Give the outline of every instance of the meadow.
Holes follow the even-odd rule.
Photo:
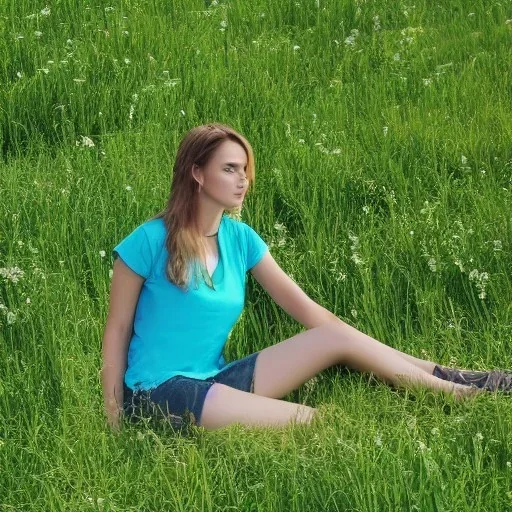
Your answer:
[[[137,226],[161,210],[168,198],[177,144],[191,127],[213,121],[228,124],[246,136],[255,151],[256,185],[244,202],[240,216],[266,241],[274,258],[311,298],[357,329],[401,351],[446,365],[477,369],[512,368],[512,76],[511,71],[512,1],[448,0],[441,2],[386,0],[231,1],[116,0],[99,2],[5,0],[0,11],[0,511],[450,511],[512,511],[512,407],[509,394],[489,393],[464,402],[425,390],[395,389],[367,375],[339,367],[330,367],[285,398],[319,408],[314,424],[252,429],[238,424],[214,432],[195,427],[186,437],[163,425],[125,425],[117,435],[106,426],[100,377],[102,339],[108,307],[113,247]],[[245,309],[225,348],[226,361],[237,359],[304,331],[249,276]]]

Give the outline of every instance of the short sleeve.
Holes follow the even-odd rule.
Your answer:
[[[253,228],[246,224],[245,223],[247,238],[247,252],[246,269],[249,270],[257,264],[262,258],[268,249],[268,246],[265,242],[260,236]]]
[[[148,237],[144,228],[140,225],[119,243],[114,248],[112,252],[114,260],[117,254],[125,264],[133,271],[146,279],[150,276],[152,263],[152,255],[151,248]]]

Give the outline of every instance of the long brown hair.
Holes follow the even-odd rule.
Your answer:
[[[193,163],[201,167],[207,164],[217,148],[226,140],[231,140],[238,143],[244,148],[247,158],[247,168],[246,172],[249,188],[255,184],[255,171],[253,150],[246,138],[229,126],[218,123],[212,123],[192,128],[184,137],[179,145],[173,171],[173,175],[170,194],[166,208],[148,220],[163,218],[167,232],[165,243],[169,256],[166,266],[166,275],[169,281],[187,291],[192,277],[190,263],[195,264],[205,258],[204,247],[201,240],[202,234],[199,227],[197,214],[199,203],[199,183],[193,178],[192,171]],[[241,205],[227,211],[230,216],[240,219]]]

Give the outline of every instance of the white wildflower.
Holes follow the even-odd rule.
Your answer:
[[[493,250],[496,251],[501,251],[502,249],[502,244],[501,240],[494,240],[493,242],[494,246]]]
[[[0,268],[0,275],[6,279],[12,281],[10,282],[17,283],[24,275],[24,271],[19,268],[20,267],[14,266],[16,267]]]
[[[99,253],[101,258],[104,258],[106,256],[106,252],[104,250],[100,250]]]
[[[435,427],[433,427],[431,431],[432,435],[439,435],[439,428]]]
[[[131,191],[132,189],[133,188],[129,185],[125,186],[125,188],[127,191]]]
[[[461,155],[461,161],[462,165],[466,165],[467,161],[467,159],[465,155]]]
[[[317,376],[312,377],[312,378],[305,382],[304,386],[308,392],[311,392],[318,382],[318,380],[319,380]]]
[[[384,136],[387,136],[388,130],[388,126],[384,126],[383,128],[383,132]]]
[[[11,311],[9,311],[6,316],[8,326],[9,325],[11,325],[15,323],[16,319],[16,314]]]
[[[363,212],[366,214],[368,214],[370,210],[369,206],[368,205],[364,205],[362,208]]]
[[[131,63],[131,60],[128,58],[124,58],[125,65],[126,63],[127,65]]]
[[[428,265],[430,269],[432,272],[436,272],[437,267],[436,266],[436,260],[434,258],[430,258],[428,261]]]
[[[50,12],[50,8],[46,6],[45,8],[40,11],[40,13],[44,16],[49,16],[51,11]]]
[[[480,441],[483,440],[483,436],[481,432],[477,432],[475,436],[476,439]]]
[[[29,304],[31,303],[31,301],[30,297],[27,297],[26,299],[26,303]]]
[[[354,253],[351,257],[351,258],[354,262],[356,265],[360,265],[364,263],[364,262],[357,253]]]
[[[36,266],[32,265],[33,267],[34,276],[39,277],[44,280],[48,279],[46,278],[48,277],[44,274],[43,270]]]
[[[359,35],[359,30],[357,29],[352,29],[349,36],[345,39],[345,45],[350,46],[354,46],[356,40]]]
[[[418,446],[420,451],[423,452],[431,450],[426,446],[426,444],[419,440],[418,441]]]
[[[381,29],[380,21],[380,17],[377,15],[373,17],[374,26],[374,30],[377,31]]]
[[[86,136],[82,136],[80,141],[76,141],[76,146],[89,147],[93,147],[95,146],[94,142],[90,138]]]
[[[428,78],[424,78],[423,80],[423,84],[426,86],[430,86],[432,82],[432,79]]]
[[[355,36],[348,36],[345,40],[345,45],[350,46],[354,46],[355,44]]]
[[[462,263],[459,258],[455,259],[454,264],[459,267],[459,268],[461,272],[464,272],[464,268]]]
[[[351,313],[354,318],[357,318],[358,312],[357,314],[357,310],[353,309],[351,309]]]
[[[382,438],[380,434],[377,434],[374,439],[375,444],[380,447],[381,445],[382,447]]]
[[[469,277],[470,281],[475,281],[475,286],[479,292],[479,299],[486,299],[486,294],[485,290],[486,286],[486,282],[489,280],[489,276],[487,272],[479,273],[477,269],[475,269],[470,272]]]
[[[340,272],[335,278],[336,282],[344,281],[346,279],[347,275],[342,272]]]
[[[479,273],[477,269],[475,269],[470,272],[469,277],[470,281],[477,280],[479,277]]]
[[[294,45],[293,48],[294,51],[298,51],[296,50],[300,49],[300,46],[296,45]]]
[[[353,243],[352,249],[357,247],[359,242],[359,238],[353,234],[351,233],[348,234],[349,238]]]
[[[398,61],[399,61],[401,57],[400,54],[401,53],[395,53],[393,56],[393,60]]]
[[[180,110],[181,115],[184,116],[185,116],[185,111],[184,110]]]
[[[40,31],[35,31],[34,34],[36,38],[39,38],[44,34]]]

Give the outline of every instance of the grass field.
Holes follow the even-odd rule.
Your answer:
[[[392,388],[366,374],[331,367],[285,398],[321,409],[314,424],[275,429],[234,426],[211,432],[196,427],[187,438],[164,428],[126,425],[118,436],[106,427],[100,378],[102,338],[108,307],[113,247],[133,229],[163,208],[170,190],[172,166],[179,141],[191,127],[209,122],[227,123],[247,137],[256,152],[256,186],[243,205],[242,218],[260,234],[283,269],[316,301],[354,327],[397,349],[442,364],[476,369],[512,368],[512,73],[512,2],[508,0],[426,2],[323,0],[272,2],[134,0],[102,2],[4,0],[0,6],[0,509],[4,511],[467,511],[512,511],[512,408],[509,395],[490,393],[462,403],[442,394]],[[226,360],[237,359],[301,332],[304,328],[283,312],[250,276],[245,310],[226,347]]]

